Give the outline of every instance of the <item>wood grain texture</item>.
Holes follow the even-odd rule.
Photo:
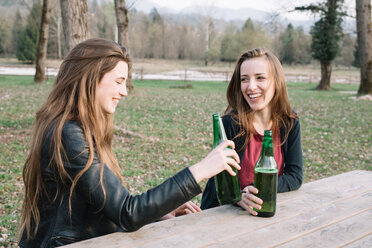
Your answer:
[[[258,247],[369,247],[372,243],[372,171],[353,171],[305,184],[297,191],[278,194],[278,203],[276,216],[269,218],[264,218],[252,216],[236,206],[227,205],[180,217],[148,225],[133,233],[116,233],[70,245],[65,247],[77,247],[88,248],[103,247],[108,248],[121,247]]]

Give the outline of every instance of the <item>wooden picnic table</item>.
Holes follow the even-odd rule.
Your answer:
[[[278,194],[277,201],[277,211],[274,217],[266,218],[252,216],[238,206],[226,205],[196,213],[150,224],[135,232],[129,233],[120,232],[80,242],[66,247],[93,248],[102,247],[106,248],[121,247],[257,247],[372,247],[372,171],[357,170],[304,184],[300,189],[296,191]]]

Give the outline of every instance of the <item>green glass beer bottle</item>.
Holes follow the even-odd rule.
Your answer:
[[[241,200],[241,194],[239,181],[238,176],[238,171],[233,166],[232,168],[236,175],[232,176],[225,170],[215,176],[215,182],[218,201],[219,201],[221,205],[226,204],[232,204],[237,202]],[[213,126],[214,138],[213,149],[225,140],[227,140],[225,130],[219,113],[215,113],[213,116]],[[230,147],[226,149],[231,149]]]
[[[262,144],[262,148],[260,156],[255,166],[254,175],[254,187],[258,188],[258,193],[256,196],[263,200],[263,204],[261,205],[261,209],[254,209],[258,214],[258,216],[265,217],[269,217],[274,216],[276,209],[277,182],[278,174],[278,169],[273,153],[272,130],[265,130]]]

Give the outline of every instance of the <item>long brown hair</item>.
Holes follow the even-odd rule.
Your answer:
[[[284,137],[283,142],[288,138],[289,132],[293,125],[293,121],[297,116],[292,110],[289,99],[282,65],[276,56],[265,48],[257,48],[244,52],[238,59],[231,79],[227,89],[227,96],[228,106],[224,114],[231,114],[240,127],[240,131],[235,138],[246,136],[242,149],[244,149],[248,144],[251,137],[255,132],[253,125],[253,116],[254,112],[250,107],[243,95],[241,89],[241,66],[245,60],[260,57],[265,57],[269,65],[269,75],[270,79],[275,85],[275,92],[270,104],[271,106],[271,118],[273,130],[273,137],[277,137],[276,132],[280,132],[276,127],[284,127],[287,131]]]
[[[95,100],[96,88],[105,74],[113,69],[119,61],[123,61],[130,65],[130,60],[127,51],[115,42],[103,39],[89,39],[75,46],[66,57],[62,63],[52,89],[46,101],[37,113],[32,136],[30,151],[23,168],[23,176],[25,191],[21,215],[20,234],[26,229],[27,238],[35,236],[40,222],[40,213],[39,209],[42,197],[48,197],[40,168],[40,156],[46,132],[53,127],[50,146],[50,161],[49,165],[55,173],[59,187],[70,183],[69,208],[71,214],[71,196],[78,180],[91,166],[96,151],[101,163],[101,171],[100,182],[103,188],[102,179],[104,162],[121,181],[120,169],[115,155],[111,147],[114,129],[112,114],[104,113]],[[89,156],[86,166],[75,178],[71,178],[64,168],[63,162],[66,156],[62,141],[62,130],[64,125],[67,120],[75,120],[79,122],[84,133],[89,149]],[[58,190],[53,200],[57,198]]]

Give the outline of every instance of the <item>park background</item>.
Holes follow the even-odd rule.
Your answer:
[[[179,170],[197,162],[212,149],[212,113],[223,112],[226,106],[225,91],[237,57],[245,50],[259,46],[269,47],[283,63],[292,107],[300,114],[304,160],[304,182],[310,181],[356,169],[372,170],[372,103],[370,95],[358,95],[360,75],[354,1],[342,1],[342,11],[348,15],[342,16],[342,34],[337,41],[338,48],[331,62],[332,70],[329,90],[315,90],[321,79],[320,63],[313,48],[313,28],[323,15],[306,11],[299,16],[291,14],[295,7],[304,6],[304,1],[285,1],[267,10],[235,6],[229,8],[221,5],[221,1],[205,1],[205,5],[191,6],[176,10],[164,5],[164,1],[126,1],[129,12],[128,47],[133,60],[133,89],[125,100],[120,102],[115,115],[116,132],[113,146],[121,166],[125,185],[134,195],[157,185]],[[34,76],[43,1],[33,0],[0,0],[0,219],[0,247],[16,247],[19,216],[23,194],[22,168],[29,149],[29,143],[36,112],[48,95],[57,69],[67,52],[63,31],[60,5],[58,0],[50,0],[51,10],[45,67],[47,78],[40,83],[34,83]],[[118,39],[114,1],[104,0],[87,0],[88,37],[101,37],[114,40]],[[11,75],[30,70],[30,75]],[[328,1],[313,1],[314,4],[324,4]],[[7,73],[9,68],[17,72]],[[199,203],[200,196],[193,200]],[[201,1],[192,1],[196,5]],[[312,0],[305,3],[310,6]]]

